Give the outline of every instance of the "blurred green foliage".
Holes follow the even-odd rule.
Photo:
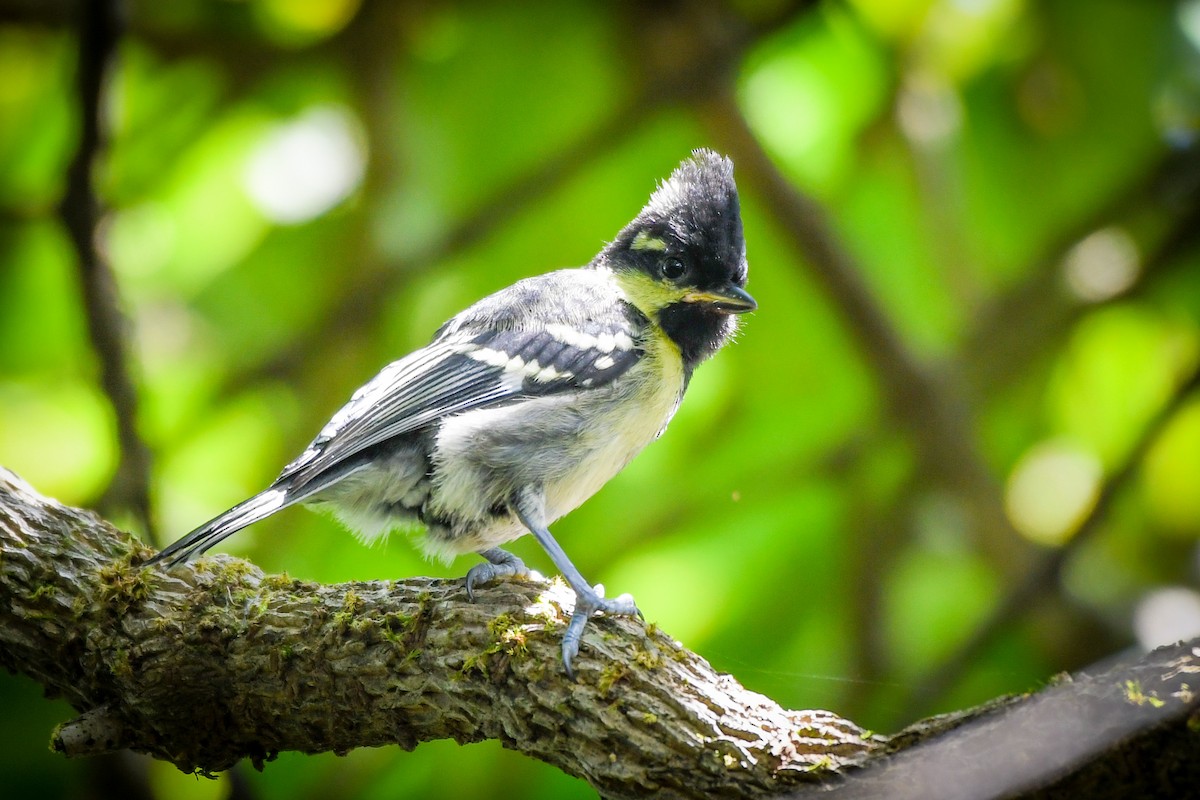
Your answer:
[[[1200,567],[1200,404],[1188,398],[1200,354],[1200,158],[1200,2],[1132,3],[1119,0],[849,0],[839,3],[642,4],[130,0],[102,102],[107,137],[92,174],[105,211],[95,238],[117,281],[141,408],[136,427],[154,455],[147,483],[162,544],[266,485],[356,387],[468,303],[523,276],[584,262],[640,208],[650,190],[695,146],[750,158],[707,104],[730,81],[743,119],[792,188],[818,200],[891,336],[964,422],[946,428],[883,376],[859,321],[828,291],[817,255],[796,248],[787,217],[760,174],[740,170],[753,293],[761,304],[735,343],[699,371],[671,430],[555,532],[587,577],[636,596],[647,617],[747,685],[792,708],[826,707],[877,730],[1037,684],[1137,642],[1136,608],[1157,587],[1196,584]],[[0,462],[64,503],[98,504],[118,522],[128,510],[102,503],[121,457],[115,412],[101,387],[73,250],[57,211],[80,130],[72,4],[1,1],[0,20]],[[585,784],[499,747],[435,742],[410,753],[389,749],[312,757],[284,754],[261,774],[239,771],[239,790],[261,798],[351,797],[590,796]],[[45,750],[51,726],[72,714],[22,677],[3,678],[0,777],[19,796],[88,796],[103,769],[145,770],[158,797],[224,798],[232,779],[206,782],[145,761],[67,762]],[[401,535],[370,551],[322,516],[291,510],[227,541],[224,549],[296,577],[325,581],[464,574],[469,563],[427,564]],[[987,482],[956,482],[916,441],[927,417],[934,446],[958,429]],[[724,77],[705,85],[713,31],[746,38]],[[1023,574],[1060,547],[1066,557],[1049,582],[1021,589]],[[1018,611],[962,650],[1005,597]],[[698,83],[675,93],[646,89],[672,69]],[[547,573],[550,566],[532,541],[515,550]],[[980,506],[1008,514],[1000,528],[981,525]],[[1182,616],[1177,635],[1200,634],[1200,621]]]

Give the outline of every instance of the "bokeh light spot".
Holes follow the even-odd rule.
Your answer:
[[[1064,271],[1067,284],[1073,293],[1086,302],[1099,302],[1108,300],[1124,292],[1132,286],[1140,271],[1140,260],[1138,248],[1131,236],[1121,228],[1110,227],[1095,231],[1076,244],[1068,253],[1064,262]]]
[[[1069,539],[1093,505],[1099,492],[1102,468],[1096,456],[1065,440],[1053,440],[1037,444],[1019,460],[1009,477],[1005,499],[1007,513],[1015,528],[1030,540],[1047,545],[1060,545]]]
[[[298,224],[319,216],[349,196],[361,182],[365,168],[365,154],[358,122],[347,109],[322,106],[309,109],[297,118],[273,128],[249,157],[244,178],[246,192],[254,204],[268,219],[281,224]]]
[[[1133,622],[1134,631],[1140,645],[1147,651],[1166,645],[1200,636],[1200,593],[1185,587],[1163,587],[1149,592],[1142,597],[1135,608]]]

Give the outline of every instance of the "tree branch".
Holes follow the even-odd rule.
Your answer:
[[[221,555],[167,573],[140,566],[152,551],[90,513],[47,500],[0,467],[0,664],[32,677],[83,712],[53,732],[52,746],[70,757],[130,749],[173,762],[183,770],[220,771],[247,757],[259,768],[281,750],[345,752],[355,747],[397,744],[406,749],[439,737],[466,743],[490,738],[588,780],[604,797],[791,797],[1000,798],[1175,796],[1200,780],[1193,740],[1200,713],[1200,640],[1161,649],[1136,661],[1061,680],[1045,691],[923,721],[887,740],[825,711],[789,711],[746,689],[658,630],[624,618],[602,618],[590,628],[577,664],[579,683],[566,681],[559,662],[560,631],[570,613],[571,592],[559,583],[509,581],[482,591],[480,604],[466,602],[462,581],[419,579],[321,585],[265,574],[247,562]]]
[[[1141,259],[1139,285],[1143,287],[1171,268],[1181,255],[1195,246],[1200,226],[1200,146],[1170,151],[1129,186],[1107,200],[1088,217],[1064,231],[1046,248],[1045,254],[1025,270],[1026,278],[993,297],[977,314],[955,358],[977,397],[986,397],[1010,383],[1019,374],[1059,346],[1074,322],[1094,307],[1065,290],[1061,266],[1071,249],[1089,234],[1108,228],[1118,228],[1136,235]],[[1013,325],[1011,320],[1020,318],[1022,325]]]
[[[863,278],[864,271],[841,240],[824,208],[785,178],[772,161],[743,116],[730,86],[715,92],[701,108],[704,121],[735,162],[740,174],[764,201],[764,208],[771,214],[815,281],[823,288],[843,319],[859,350],[877,378],[883,400],[892,418],[906,427],[925,469],[961,497],[974,522],[969,529],[978,548],[1007,573],[1016,575],[1029,559],[1029,552],[1005,516],[999,485],[977,449],[973,411],[955,373],[935,370],[920,361],[903,340]]]
[[[131,510],[150,539],[154,534],[149,485],[150,453],[137,428],[138,394],[128,361],[128,321],[120,310],[116,281],[108,264],[94,243],[101,205],[92,186],[92,170],[102,144],[101,111],[105,72],[115,52],[119,36],[117,11],[112,2],[97,0],[80,4],[78,28],[79,52],[76,81],[80,123],[80,142],[67,174],[67,187],[59,210],[76,254],[89,335],[100,366],[100,383],[113,409],[121,455],[114,475],[100,502],[101,507]]]
[[[288,379],[328,341],[343,341],[377,321],[398,289],[418,275],[462,252],[468,251],[565,185],[607,153],[617,149],[664,108],[705,97],[717,83],[724,81],[750,48],[813,6],[813,0],[790,0],[751,24],[727,14],[714,23],[709,14],[684,15],[682,27],[672,18],[674,36],[695,42],[684,60],[661,65],[655,70],[637,77],[630,95],[616,104],[606,116],[556,152],[547,154],[526,170],[480,197],[474,208],[433,240],[402,261],[394,259],[385,264],[376,253],[349,278],[340,296],[333,298],[317,319],[270,358],[230,377],[219,392],[229,396],[264,378]],[[636,26],[647,26],[646,9],[639,9]]]
[[[53,747],[71,756],[128,748],[170,761],[184,770],[222,771],[244,757],[260,765],[282,750],[345,752],[355,747],[397,744],[408,750],[429,739],[452,738],[461,743],[492,739],[586,779],[605,796],[740,797],[777,793],[856,762],[882,740],[825,711],[789,711],[743,687],[655,628],[630,619],[602,618],[588,630],[573,684],[562,673],[558,648],[573,596],[561,583],[507,581],[480,592],[480,603],[468,603],[462,581],[418,579],[322,585],[265,574],[247,562],[220,555],[169,571],[141,566],[152,551],[92,514],[42,498],[14,475],[0,471],[0,664],[30,676],[83,712],[54,732]]]
[[[1030,697],[1005,699],[963,714],[952,714],[919,723],[892,739],[893,755],[875,758],[868,768],[849,773],[837,788],[819,793],[822,800],[865,800],[883,797],[893,800],[1057,800],[1086,797],[1090,800],[1114,800],[1118,798],[1191,796],[1200,782],[1200,761],[1195,757],[1197,731],[1200,725],[1200,639],[1161,648],[1135,661],[1058,679],[1058,684]],[[800,789],[792,797],[810,797],[810,793]]]
[[[1116,499],[1131,482],[1149,450],[1169,423],[1200,387],[1200,368],[1194,368],[1190,374],[1182,378],[1174,393],[1148,423],[1122,463],[1101,488],[1095,501],[1071,538],[1058,548],[1041,553],[1023,578],[1011,584],[1005,594],[965,640],[940,664],[918,683],[905,703],[905,715],[911,718],[928,708],[962,677],[977,657],[1002,633],[1028,613],[1035,603],[1060,584],[1061,573],[1072,555],[1099,533]]]

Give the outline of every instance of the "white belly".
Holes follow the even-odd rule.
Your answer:
[[[498,546],[528,532],[513,515],[494,515],[493,508],[508,501],[519,487],[541,485],[545,495],[547,524],[574,510],[617,474],[639,451],[660,434],[676,410],[685,385],[680,359],[666,339],[648,345],[646,356],[611,387],[526,401],[515,407],[476,410],[445,420],[437,436],[432,511],[464,521],[455,531],[436,532],[425,540],[427,551],[444,557]]]

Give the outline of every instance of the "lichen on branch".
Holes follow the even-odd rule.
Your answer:
[[[408,750],[427,740],[450,738],[462,743],[491,739],[586,779],[605,796],[750,796],[775,793],[857,762],[881,741],[828,711],[788,711],[721,674],[654,626],[623,618],[601,618],[587,633],[573,683],[562,672],[558,649],[574,596],[561,582],[505,581],[478,591],[478,602],[469,603],[461,580],[414,579],[325,585],[268,574],[246,561],[219,555],[168,570],[143,566],[153,551],[91,513],[46,500],[8,471],[0,473],[0,664],[33,677],[82,713],[53,732],[53,747],[71,756],[128,748],[170,761],[186,771],[220,771],[246,757],[259,766],[284,749],[311,753],[395,744]]]

